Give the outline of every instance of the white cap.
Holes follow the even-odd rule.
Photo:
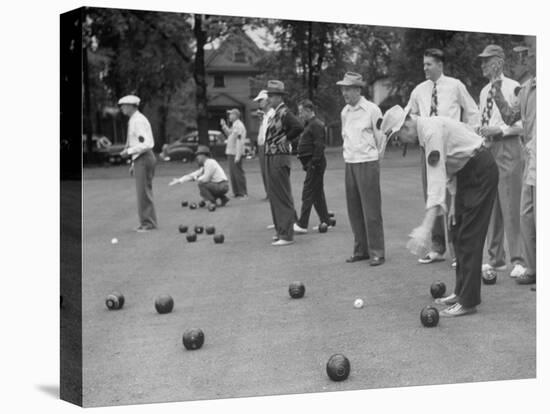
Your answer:
[[[257,96],[257,97],[252,100],[256,102],[258,101],[269,98],[268,97],[268,95],[267,90],[261,90]]]
[[[383,117],[382,124],[381,122],[380,130],[388,137],[400,130],[404,123],[407,116],[411,109],[407,106],[404,110],[400,105],[396,105],[391,108],[387,110]]]
[[[134,105],[138,106],[140,103],[140,98],[134,95],[128,95],[123,97],[118,101],[118,105],[122,105],[125,104]]]

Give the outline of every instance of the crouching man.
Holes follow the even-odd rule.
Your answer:
[[[481,303],[480,293],[481,287],[481,269],[484,244],[498,185],[498,168],[492,155],[483,144],[483,139],[464,124],[446,117],[414,117],[409,114],[409,110],[396,105],[386,112],[380,128],[388,138],[396,137],[403,143],[419,143],[424,149],[427,174],[427,192],[426,213],[422,224],[411,233],[407,248],[419,257],[431,248],[431,230],[437,216],[446,214],[446,186],[452,196],[448,214],[457,261],[456,272],[456,281],[454,293],[446,297],[437,299],[436,303],[447,306],[440,314],[446,317],[452,317],[475,313],[477,305]]]
[[[229,200],[226,195],[229,189],[228,179],[222,168],[216,160],[212,160],[209,147],[200,145],[195,155],[197,162],[200,168],[192,173],[183,176],[179,178],[175,178],[170,182],[170,186],[192,181],[197,181],[200,195],[204,200],[212,205],[216,205],[218,198],[222,206],[225,206]]]

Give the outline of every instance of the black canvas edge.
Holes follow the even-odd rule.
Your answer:
[[[85,9],[79,8],[60,15],[60,308],[60,398],[76,405],[83,406],[83,375],[82,318],[82,124],[82,71],[83,67],[82,50],[82,23]]]

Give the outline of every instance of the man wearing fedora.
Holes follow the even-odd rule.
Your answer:
[[[385,144],[385,137],[377,127],[377,122],[382,116],[380,109],[374,104],[361,95],[361,90],[365,85],[361,75],[353,72],[348,72],[341,81],[336,82],[340,86],[346,105],[341,112],[343,145],[343,155],[345,163],[345,186],[348,215],[354,236],[354,247],[352,256],[347,259],[348,263],[370,259],[370,266],[377,266],[383,264],[385,260],[385,250],[383,224],[381,209],[380,170],[379,159],[384,150]]]
[[[253,101],[258,103],[259,107],[258,113],[261,118],[257,141],[258,151],[257,151],[261,174],[262,176],[262,180],[266,196],[265,198],[267,201],[267,180],[265,160],[265,138],[268,124],[270,119],[274,112],[274,109],[269,106],[267,90],[261,90],[257,96],[255,97]]]
[[[446,186],[451,195],[448,214],[457,261],[455,290],[451,295],[436,299],[436,303],[447,307],[439,313],[445,317],[454,317],[475,313],[481,301],[481,268],[484,244],[493,205],[496,198],[499,170],[491,153],[483,144],[483,138],[465,124],[447,117],[438,116],[426,117],[411,116],[410,108],[404,109],[397,105],[386,111],[380,127],[388,139],[396,137],[403,143],[418,143],[424,148],[426,156],[428,197],[426,203],[426,213],[421,225],[412,231],[407,247],[414,254],[421,257],[431,248],[431,235],[434,222],[437,216],[447,212]]]
[[[197,148],[196,156],[196,160],[199,166],[199,169],[191,173],[178,178],[173,179],[169,184],[170,186],[192,181],[196,181],[198,185],[200,196],[212,205],[216,205],[218,198],[224,207],[229,200],[226,195],[229,189],[227,177],[223,169],[217,161],[211,158],[210,150],[207,146],[201,145]]]
[[[520,221],[521,249],[523,262],[518,264],[510,275],[516,278],[517,284],[534,284],[536,280],[536,143],[536,60],[535,41],[533,37],[527,37],[529,46],[519,46],[513,49],[517,54],[526,54],[525,62],[530,78],[514,91],[518,98],[512,107],[502,92],[502,81],[495,82],[495,93],[494,100],[504,122],[512,127],[518,120],[522,121],[524,134],[523,145],[525,160],[525,167],[522,185],[520,207]]]
[[[269,103],[274,110],[273,115],[269,118],[265,140],[266,171],[268,182],[267,189],[276,235],[272,244],[276,246],[286,246],[294,243],[293,225],[296,221],[296,214],[292,195],[290,178],[292,146],[296,146],[300,135],[303,130],[303,126],[295,115],[290,112],[284,101],[286,92],[284,83],[278,80],[269,80],[267,87],[267,91]]]
[[[461,120],[474,128],[479,124],[479,111],[477,105],[467,90],[465,85],[458,79],[445,75],[443,71],[445,56],[442,50],[431,48],[424,51],[423,64],[426,80],[415,87],[411,94],[408,105],[411,109],[411,114],[425,117],[432,116],[445,116],[459,121]],[[437,216],[432,233],[432,247],[426,256],[419,259],[420,263],[426,264],[445,260],[446,243],[445,230],[445,216]],[[422,184],[425,200],[427,197],[427,189],[425,156],[421,150],[421,158]]]
[[[223,119],[219,122],[224,133],[227,137],[226,150],[226,154],[228,158],[229,174],[234,197],[239,198],[247,198],[247,186],[245,174],[243,167],[243,160],[245,149],[246,129],[240,118],[241,116],[239,109],[235,108],[228,111],[229,120],[231,124],[230,128]]]
[[[140,224],[135,230],[138,232],[147,232],[153,229],[157,228],[157,218],[153,201],[152,184],[155,170],[156,158],[152,150],[154,146],[154,140],[151,126],[148,120],[138,109],[140,102],[139,96],[129,95],[121,98],[118,102],[122,113],[129,118],[128,122],[127,139],[125,147],[120,154],[123,158],[131,157],[132,163],[130,169],[130,173],[135,176],[138,209],[138,213]]]
[[[487,236],[489,262],[483,265],[483,271],[485,279],[495,279],[497,271],[504,271],[507,267],[507,261],[505,255],[504,242],[505,234],[508,246],[509,260],[514,267],[510,273],[511,277],[517,276],[521,265],[520,236],[520,203],[524,162],[520,136],[523,132],[520,121],[510,126],[505,123],[499,110],[494,101],[496,90],[496,84],[499,84],[504,98],[511,105],[517,101],[515,91],[519,83],[503,75],[505,56],[503,49],[497,45],[488,45],[479,56],[483,75],[490,81],[480,92],[480,102],[481,124],[479,130],[496,161],[499,168],[499,185]]]

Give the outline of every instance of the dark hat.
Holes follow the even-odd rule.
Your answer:
[[[486,46],[482,53],[477,56],[483,58],[484,58],[496,56],[501,58],[504,59],[505,57],[504,51],[502,47],[497,45],[492,44],[487,46]]]
[[[284,83],[282,81],[276,80],[269,80],[267,86],[267,91],[268,95],[273,94],[278,94],[283,95],[287,94]]]
[[[195,156],[203,154],[202,155],[210,156],[211,155],[209,147],[204,145],[199,145],[195,154]]]

